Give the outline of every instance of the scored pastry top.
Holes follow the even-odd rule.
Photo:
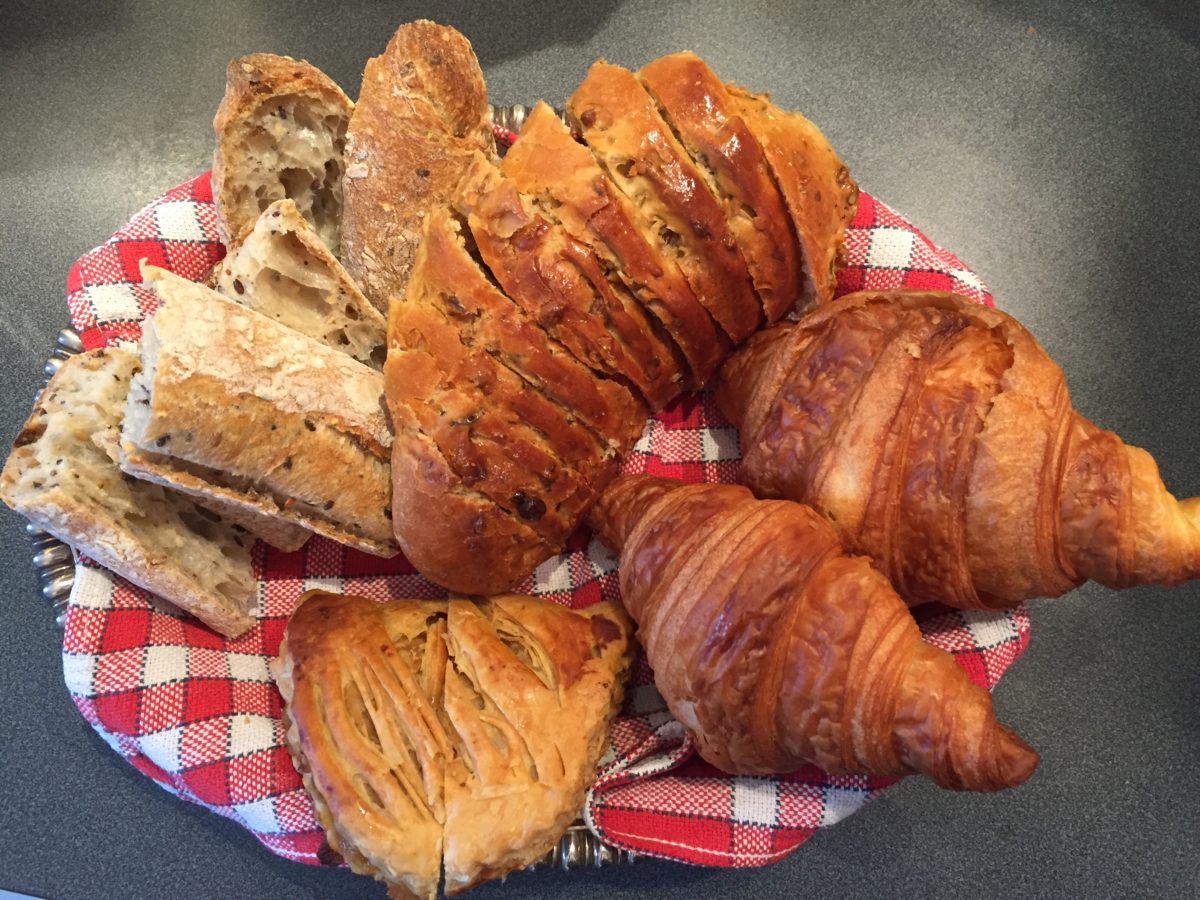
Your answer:
[[[554,844],[580,808],[622,694],[622,678],[629,664],[630,626],[619,606],[604,601],[579,612],[528,596],[499,596],[483,602],[394,600],[383,603],[317,591],[304,595],[290,623],[274,670],[286,703],[289,745],[333,845],[357,871],[374,874],[421,897],[435,895],[443,860],[448,894],[532,862]]]

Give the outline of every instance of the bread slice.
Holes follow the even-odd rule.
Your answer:
[[[806,275],[812,283],[801,296],[812,296],[818,306],[832,300],[836,287],[836,273],[845,263],[844,235],[857,210],[858,187],[841,159],[825,137],[813,123],[798,113],[783,110],[771,102],[767,95],[752,93],[736,85],[727,84],[728,95],[753,135],[758,139],[785,202],[802,247]]]
[[[801,296],[806,283],[798,239],[760,144],[741,117],[735,102],[709,67],[693,53],[683,52],[661,57],[642,67],[636,74],[656,102],[661,113],[723,204],[729,228],[742,253],[768,322],[773,322],[799,305],[805,309],[816,298]]]
[[[311,531],[377,555],[390,556],[396,552],[389,517],[389,455],[392,439],[382,404],[383,376],[352,359],[200,285],[151,266],[143,266],[143,278],[160,300],[156,315],[143,324],[142,371],[133,379],[122,429],[123,469],[131,474],[290,521]]]
[[[554,223],[537,213],[516,188],[490,161],[478,156],[454,196],[457,211],[467,219],[479,255],[504,291],[551,336],[570,350],[581,362],[601,375],[624,382],[655,411],[680,393],[684,376],[671,348],[652,328],[646,313],[620,284],[610,284],[596,255]]]
[[[386,347],[386,320],[364,295],[300,213],[293,200],[283,199],[270,204],[257,219],[251,231],[234,244],[216,270],[216,289],[227,297],[381,371]]]
[[[756,330],[762,318],[761,304],[755,292],[744,260],[726,222],[724,210],[697,168],[659,114],[653,101],[632,72],[600,60],[593,64],[582,82],[566,103],[587,144],[614,183],[631,201],[649,214],[654,230],[651,236],[662,253],[673,254],[697,296],[735,344]]]
[[[620,702],[631,657],[630,622],[617,604],[604,602],[576,611],[528,596],[499,596],[480,603],[454,598],[444,602],[393,600],[384,603],[312,590],[304,595],[288,625],[273,671],[283,696],[289,749],[314,800],[331,846],[345,857],[353,869],[388,882],[395,896],[436,897],[439,867],[444,870],[444,892],[450,896],[529,864],[551,849],[580,810]]]
[[[674,253],[664,254],[644,237],[654,230],[648,215],[635,206],[614,186],[586,147],[576,141],[549,105],[539,102],[528,115],[517,142],[506,152],[500,167],[541,214],[562,226],[575,239],[589,246],[603,262],[611,281],[619,280],[658,320],[688,363],[693,388],[704,385],[731,344],[693,293],[677,263]]]
[[[215,117],[216,147],[213,164],[213,192],[221,235],[227,245],[247,231],[266,207],[279,199],[290,198],[333,254],[339,253],[343,197],[343,157],[346,131],[353,105],[340,88],[321,71],[307,62],[263,52],[232,59],[228,65],[226,90]]]
[[[342,260],[369,300],[386,315],[388,299],[403,292],[419,241],[422,217],[431,206],[447,199],[475,153],[495,154],[483,77],[469,41],[454,29],[421,19],[403,25],[394,33],[382,55],[367,61],[358,101],[347,130],[345,198]]]
[[[66,359],[37,399],[32,414],[19,433],[0,477],[0,498],[27,519],[118,574],[193,615],[226,637],[235,638],[253,626],[258,591],[250,560],[251,536],[179,494],[121,473],[113,457],[125,399],[138,364],[138,357],[117,348],[95,350]]]

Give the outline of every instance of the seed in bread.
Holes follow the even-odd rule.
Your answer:
[[[386,320],[364,295],[300,213],[293,200],[284,198],[269,205],[256,221],[251,231],[233,245],[216,270],[215,288],[227,298],[255,310],[381,371],[386,345]]]
[[[389,297],[403,293],[419,241],[422,217],[435,204],[447,200],[475,153],[495,154],[483,78],[469,41],[454,29],[424,20],[403,24],[391,38],[383,54],[367,61],[359,97],[347,131],[345,198],[342,262],[371,302],[386,314]]]
[[[340,88],[321,71],[307,62],[263,52],[232,59],[228,65],[226,90],[213,122],[217,140],[213,164],[213,192],[222,239],[227,245],[251,228],[263,210],[278,199],[290,198],[333,254],[339,253],[343,197],[343,157],[346,131],[353,105]]]
[[[660,115],[651,97],[630,70],[600,60],[593,64],[582,82],[566,103],[587,144],[615,184],[632,202],[651,213],[655,239],[662,251],[674,253],[694,292],[734,343],[742,341],[757,328],[762,319],[761,304],[753,288],[745,262],[726,222],[724,211],[703,176]]]
[[[20,431],[0,477],[0,499],[35,524],[115,572],[196,617],[226,637],[235,638],[253,626],[258,591],[250,560],[251,536],[178,493],[121,473],[115,460],[117,436],[131,379],[139,366],[136,355],[111,347],[67,358],[38,397],[31,416]]]
[[[388,517],[390,432],[382,403],[382,375],[345,355],[195,283],[155,267],[143,265],[143,278],[160,300],[157,313],[143,324],[142,370],[133,380],[122,430],[123,469],[133,474],[288,520],[314,532],[377,555],[390,556],[396,552]]]

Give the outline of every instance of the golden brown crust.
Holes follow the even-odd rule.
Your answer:
[[[784,501],[757,500],[745,488],[728,485],[687,485],[646,476],[618,478],[593,509],[592,521],[619,552],[622,599],[635,621],[658,687],[674,715],[690,730],[703,757],[726,772],[748,774],[790,772],[809,762],[831,773],[923,774],[952,789],[994,790],[1022,783],[1037,765],[1037,754],[995,720],[988,692],[972,683],[950,654],[925,643],[902,601],[866,559],[844,555],[835,530],[811,508]]]
[[[642,67],[637,73],[699,168],[707,171],[725,211],[730,230],[739,246],[756,289],[762,301],[767,322],[773,322],[795,308],[804,286],[801,251],[782,197],[772,177],[763,150],[718,77],[694,54],[685,52],[663,56]]]
[[[500,596],[480,605],[456,598],[446,602],[395,600],[381,603],[315,591],[305,594],[288,626],[273,672],[284,697],[289,746],[321,813],[330,842],[356,868],[422,898],[436,895],[438,867],[444,862],[447,895],[528,864],[552,847],[581,806],[622,694],[622,681],[630,661],[630,624],[618,606],[602,602],[579,612],[529,597]]]
[[[469,41],[453,28],[422,20],[403,24],[391,38],[383,54],[368,61],[359,98],[347,130],[345,200],[342,260],[371,302],[386,314],[388,297],[403,293],[419,241],[422,216],[434,205],[447,199],[475,152],[494,155],[483,77]]]
[[[536,211],[496,166],[478,156],[460,185],[454,200],[458,212],[466,218],[479,254],[502,289],[527,315],[594,372],[624,381],[655,411],[679,393],[681,374],[675,366],[672,351],[656,335],[643,312],[622,287],[609,283],[594,252]]]
[[[470,350],[461,343],[459,330],[437,309],[399,299],[392,304],[389,327],[394,339],[390,353],[389,402],[405,404],[420,427],[438,446],[445,459],[467,487],[482,493],[525,522],[551,544],[561,544],[574,528],[593,495],[587,480],[545,439],[513,413],[514,402],[529,390],[519,379],[481,350]],[[600,460],[580,460],[592,475]],[[562,413],[550,406],[545,412],[556,413],[562,428],[568,425]]]
[[[547,215],[553,215],[570,235],[588,245],[614,268],[614,273],[660,322],[687,361],[695,388],[704,385],[730,344],[690,288],[672,253],[669,257],[643,237],[652,232],[649,216],[633,204],[613,185],[587,148],[575,141],[549,105],[539,101],[527,118],[517,142],[509,149],[501,163],[501,171]]]
[[[250,228],[263,209],[274,201],[289,197],[300,202],[302,214],[313,223],[325,244],[336,254],[342,203],[342,157],[346,128],[354,105],[331,79],[308,62],[266,53],[253,53],[228,62],[226,90],[213,122],[217,140],[213,166],[213,193],[222,239],[226,244]],[[269,154],[263,151],[264,145],[273,148]],[[312,160],[297,157],[313,154]]]
[[[490,283],[466,249],[458,225],[446,209],[430,212],[406,296],[393,304],[385,388],[398,437],[393,469],[393,528],[412,565],[434,581],[464,593],[490,593],[511,588],[560,548],[600,489],[616,474],[619,453],[629,448],[640,433],[645,414],[627,390],[614,382],[598,379],[547,336]],[[442,510],[437,522],[430,522],[429,509]]]
[[[146,325],[142,348],[143,371],[134,379],[122,432],[126,471],[162,480],[186,491],[207,490],[224,502],[243,502],[246,508],[269,513],[378,555],[395,554],[388,517],[390,431],[382,406],[382,376],[352,359],[198,285],[153,267],[145,267],[143,276],[160,297],[161,307]]]
[[[1005,607],[1033,597],[1057,596],[1089,577],[1114,587],[1147,582],[1172,584],[1200,574],[1200,522],[1191,503],[1180,504],[1166,491],[1150,456],[1080,417],[1071,408],[1062,372],[1024,328],[1008,315],[941,292],[895,291],[849,294],[792,326],[779,326],[733,355],[719,377],[717,401],[742,431],[743,478],[759,495],[784,497],[811,504],[830,519],[851,548],[869,555],[905,597],[915,602],[937,600],[961,607]]]
[[[465,487],[430,438],[423,435],[403,403],[392,408],[396,431],[392,462],[392,512],[395,537],[409,562],[425,577],[458,593],[488,595],[513,588],[540,563],[558,552],[559,547],[546,543],[533,529],[485,496]],[[390,369],[385,363],[385,380]]]
[[[816,126],[800,114],[780,109],[764,94],[752,93],[736,85],[727,84],[728,95],[763,149],[776,183],[781,191],[802,246],[806,279],[809,283],[801,293],[800,308],[827,303],[834,297],[837,270],[846,263],[843,243],[846,229],[857,211],[858,188],[841,159]]]
[[[745,262],[729,230],[720,204],[710,191],[705,180],[662,119],[649,95],[630,71],[598,60],[566,103],[585,140],[612,180],[635,204],[648,208],[660,226],[653,237],[661,244],[676,245],[678,261],[698,299],[736,344],[757,329],[762,317],[762,309],[753,289]]]

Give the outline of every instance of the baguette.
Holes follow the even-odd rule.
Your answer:
[[[397,549],[391,535],[388,458],[392,440],[382,403],[382,376],[352,359],[208,289],[147,264],[142,277],[159,298],[159,310],[143,327],[142,370],[133,380],[122,430],[123,469],[134,475],[293,522],[313,532],[376,555],[393,556]]]
[[[234,59],[228,64],[226,90],[213,122],[217,140],[213,164],[213,193],[221,236],[227,245],[249,230],[265,207],[282,198],[291,198],[332,253],[338,254],[343,201],[343,157],[346,131],[353,105],[341,89],[321,71],[305,61],[259,52]]]
[[[231,639],[253,626],[257,587],[251,564],[249,535],[183,496],[153,484],[123,475],[113,457],[125,396],[138,365],[137,356],[115,348],[95,350],[67,359],[43,390],[17,438],[0,477],[0,499],[30,521],[135,584],[162,597]]]
[[[344,353],[380,371],[386,347],[386,323],[300,213],[293,199],[282,199],[273,203],[259,216],[251,231],[235,244],[217,268],[214,287],[227,298],[269,316],[287,326]]]
[[[447,200],[475,153],[495,154],[483,78],[469,41],[453,29],[424,20],[403,24],[391,38],[383,54],[367,61],[359,98],[347,130],[345,196],[342,261],[373,304],[386,314],[389,297],[403,293],[419,241],[422,217],[431,207]]]

